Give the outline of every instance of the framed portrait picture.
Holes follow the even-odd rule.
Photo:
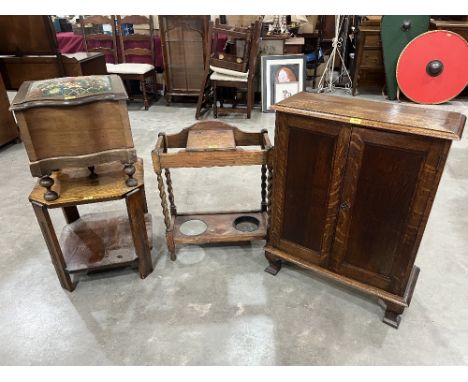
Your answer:
[[[304,90],[305,86],[305,56],[302,54],[295,54],[291,55],[273,55],[261,56],[261,75],[262,97],[262,112],[269,112],[273,111],[271,108],[272,105],[285,99],[295,94]]]

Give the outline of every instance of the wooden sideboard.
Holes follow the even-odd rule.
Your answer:
[[[386,303],[384,322],[397,328],[405,307],[409,306],[419,271],[414,265],[416,254],[424,231],[452,140],[460,140],[466,119],[462,114],[436,109],[422,109],[410,106],[326,95],[300,93],[276,104],[276,128],[273,167],[273,189],[270,214],[271,222],[265,252],[270,265],[266,270],[274,275],[280,270],[282,260],[316,271],[332,279],[378,297]]]
[[[56,56],[45,55],[43,56],[23,56],[19,57],[13,56],[0,56],[0,72],[4,79],[5,87],[9,90],[17,90],[24,81],[34,81],[62,77],[61,70]],[[105,58],[104,53],[94,52],[89,53],[83,52],[61,55],[64,71],[64,75],[72,77],[94,75],[103,75],[107,74]]]

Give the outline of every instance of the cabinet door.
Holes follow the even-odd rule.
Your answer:
[[[446,146],[442,140],[401,134],[381,132],[369,129],[353,128],[335,237],[330,264],[332,269],[336,272],[396,294],[403,295],[427,218],[438,180],[440,159],[445,157],[442,151]]]
[[[314,264],[325,264],[329,253],[335,226],[341,180],[345,165],[351,129],[343,124],[306,117],[277,113],[277,134],[275,138],[276,159],[274,169],[272,213],[269,243],[298,258]]]

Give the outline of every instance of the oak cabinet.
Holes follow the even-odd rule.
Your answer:
[[[314,270],[339,281],[381,298],[387,305],[384,322],[397,327],[404,308],[409,305],[419,270],[413,265],[452,140],[460,139],[466,118],[461,114],[437,110],[419,109],[415,107],[316,94],[300,93],[276,105],[276,126],[273,183],[269,236],[265,250],[270,265],[266,270],[276,275],[283,260]]]

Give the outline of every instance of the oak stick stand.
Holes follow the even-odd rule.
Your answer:
[[[167,245],[171,260],[176,260],[176,244],[234,243],[266,239],[268,223],[268,213],[272,187],[273,171],[268,155],[272,147],[267,130],[263,130],[258,133],[250,133],[244,132],[235,127],[219,121],[203,121],[195,124],[174,135],[159,134],[152,156],[154,169],[157,176],[159,192],[166,230]],[[246,165],[261,165],[261,208],[256,211],[223,213],[219,212],[192,214],[181,214],[177,212],[170,172],[170,168],[195,168],[221,166],[244,166]],[[200,221],[206,225],[206,229],[194,234],[185,234],[183,224],[194,220]],[[245,150],[241,146],[256,146]],[[169,151],[176,148],[176,152]]]

